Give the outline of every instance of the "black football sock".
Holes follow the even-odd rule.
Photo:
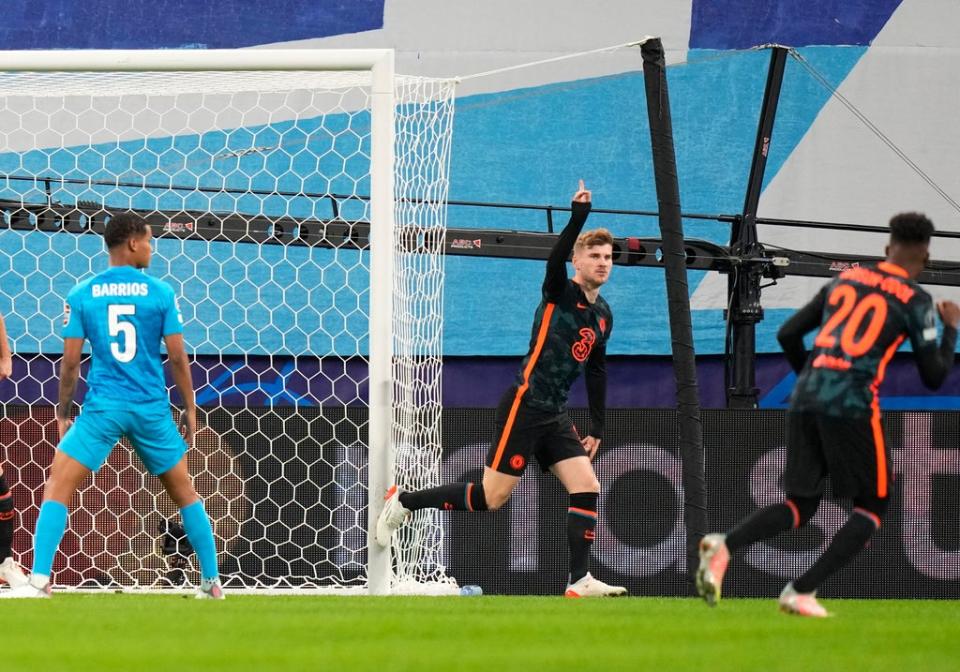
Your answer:
[[[14,529],[15,510],[12,496],[3,474],[0,474],[0,562],[12,555],[11,549]]]
[[[798,593],[809,593],[814,591],[830,576],[850,562],[865,546],[869,539],[880,524],[880,516],[865,510],[855,509],[847,522],[836,534],[824,553],[800,578],[793,582],[794,588]]]
[[[487,511],[487,506],[482,484],[470,482],[457,482],[423,490],[411,492],[402,492],[399,496],[400,503],[406,508],[412,511],[428,508],[434,508],[448,510]]]
[[[737,524],[734,528],[727,532],[725,542],[729,551],[733,553],[740,548],[747,546],[757,541],[770,538],[782,532],[794,528],[798,523],[798,517],[795,509],[784,503],[763,507]]]
[[[595,536],[595,529],[597,521],[597,506],[599,493],[594,492],[570,493],[567,521],[570,572],[569,583],[573,584],[589,571],[590,550]]]

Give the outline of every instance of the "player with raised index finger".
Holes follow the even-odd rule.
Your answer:
[[[606,388],[605,351],[613,325],[612,310],[598,292],[612,272],[612,236],[605,228],[580,233],[591,209],[591,193],[581,180],[572,201],[572,215],[549,254],[541,299],[535,313],[529,347],[513,385],[504,394],[497,409],[495,429],[481,482],[454,483],[415,492],[403,492],[391,486],[377,524],[377,541],[386,547],[392,534],[413,511],[428,508],[475,511],[497,510],[507,502],[532,456],[559,479],[569,494],[567,529],[569,548],[569,578],[565,594],[569,597],[617,596],[627,594],[625,588],[607,585],[589,573],[590,548],[595,536],[600,487],[591,463],[603,437]],[[566,410],[570,387],[581,374],[585,373],[591,421],[586,435],[581,439]],[[575,276],[568,279],[566,265],[572,251]]]

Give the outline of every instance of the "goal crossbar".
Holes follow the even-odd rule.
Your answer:
[[[371,593],[389,592],[392,570],[390,549],[381,549],[370,534],[380,507],[379,493],[386,489],[391,478],[391,462],[393,327],[395,192],[395,128],[396,124],[394,54],[393,49],[355,49],[333,50],[294,49],[249,49],[245,50],[113,50],[15,51],[0,52],[0,73],[193,72],[282,71],[370,71],[370,259],[371,277],[377,280],[370,283],[369,368],[369,429],[368,586]]]
[[[285,71],[310,70],[367,70],[388,69],[392,79],[393,49],[354,49],[332,50],[294,49],[253,49],[245,50],[215,49],[211,50],[66,50],[8,51],[0,52],[0,71],[114,72],[171,71],[255,71],[262,70]]]

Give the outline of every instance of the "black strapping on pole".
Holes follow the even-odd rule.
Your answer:
[[[676,384],[680,457],[683,469],[684,507],[683,513],[687,532],[687,576],[692,580],[698,564],[698,545],[708,526],[706,502],[705,463],[686,263],[686,256],[682,224],[679,189],[663,47],[660,39],[649,39],[642,46],[643,69],[650,131],[666,284],[674,370]]]
[[[770,61],[742,215],[732,228],[730,248],[733,256],[741,258],[743,262],[728,277],[728,296],[727,333],[732,335],[732,357],[726,357],[727,403],[729,408],[757,408],[759,392],[755,382],[756,324],[764,318],[761,300],[761,284],[764,268],[757,260],[764,257],[764,248],[758,241],[756,226],[757,212],[788,53],[787,47],[772,47]],[[725,339],[725,350],[729,353],[730,337]]]

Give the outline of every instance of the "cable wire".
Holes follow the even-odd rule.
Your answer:
[[[948,203],[953,208],[960,214],[960,204],[955,200],[890,138],[848,99],[839,92],[822,73],[818,70],[794,48],[789,48],[789,54],[822,86],[885,144],[909,167]]]

